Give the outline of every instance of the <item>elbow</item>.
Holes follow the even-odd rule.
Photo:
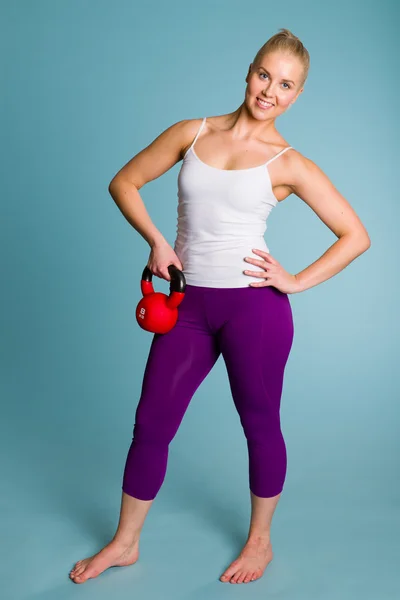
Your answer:
[[[128,180],[122,176],[116,175],[111,181],[108,186],[108,190],[111,195],[123,185],[133,186],[134,187],[138,190],[139,190],[141,186],[136,184],[136,183],[129,180]]]
[[[339,237],[345,236],[350,242],[355,252],[359,255],[363,253],[370,248],[371,244],[371,240],[366,230],[360,231],[356,231],[350,231],[346,233]]]
[[[120,188],[120,179],[114,178],[113,178],[109,184],[108,189],[109,194],[110,194],[114,201],[117,195]]]
[[[109,184],[108,189],[109,192],[112,196],[112,192],[115,188],[116,180],[114,177]]]
[[[360,248],[360,253],[362,253],[369,249],[371,245],[371,240],[367,232],[365,230],[363,233],[358,236],[357,236],[359,248]]]
[[[363,236],[365,246],[365,250],[369,249],[371,245],[371,240],[369,235],[367,231],[365,230],[364,229]]]
[[[355,240],[357,244],[360,248],[363,251],[367,250],[371,245],[371,240],[367,231],[364,225],[362,225],[358,227],[351,231],[351,235],[353,235]]]

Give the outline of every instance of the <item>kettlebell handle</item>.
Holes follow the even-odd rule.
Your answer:
[[[186,283],[185,277],[182,271],[178,269],[175,265],[171,264],[167,267],[171,278],[170,285],[170,293],[174,292],[185,293]],[[142,281],[148,282],[152,283],[153,274],[147,265],[143,270],[142,277]]]

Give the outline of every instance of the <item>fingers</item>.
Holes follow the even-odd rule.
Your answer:
[[[265,261],[251,258],[252,257],[247,257],[243,260],[250,263],[260,267],[266,271],[268,271],[272,273],[275,267],[270,263],[266,263]]]
[[[253,247],[252,252],[264,258],[264,260],[273,264],[278,264],[278,262],[271,254],[261,250],[254,248]]]
[[[252,282],[248,285],[251,287],[274,287],[274,284],[268,279],[262,282]]]
[[[271,275],[267,272],[260,272],[245,270],[244,272],[246,275],[253,276],[261,278],[269,278],[270,276]]]
[[[160,278],[165,279],[169,282],[171,278],[169,274],[168,269],[156,269],[154,270],[149,267],[151,272],[152,272],[152,275]]]
[[[246,257],[244,260],[247,262],[249,262],[252,264],[260,266],[260,267],[265,268],[266,266],[266,262],[262,260],[256,259],[250,257]]]

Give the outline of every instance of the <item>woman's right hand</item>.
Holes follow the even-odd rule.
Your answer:
[[[176,266],[179,270],[183,271],[183,267],[181,262],[174,250],[167,242],[160,242],[153,245],[151,248],[150,254],[147,266],[154,275],[167,280],[170,282],[171,278],[167,267],[172,264]]]

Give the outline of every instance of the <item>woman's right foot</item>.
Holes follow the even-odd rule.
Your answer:
[[[86,559],[78,561],[75,566],[71,571],[69,575],[72,580],[76,583],[84,583],[87,579],[95,577],[108,568],[114,566],[127,566],[135,563],[139,557],[139,539],[130,545],[124,544],[113,539],[109,544],[104,547],[100,552]]]

